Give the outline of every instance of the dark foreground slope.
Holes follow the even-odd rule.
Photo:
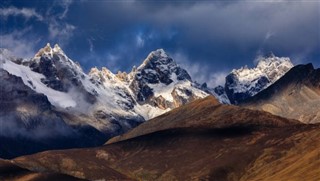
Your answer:
[[[233,106],[221,105],[211,96],[176,109],[159,117],[144,123],[123,136],[112,139],[108,144],[97,148],[56,151],[49,151],[33,155],[16,158],[12,162],[20,167],[35,171],[57,172],[70,175],[75,177],[93,180],[103,179],[108,180],[242,180],[320,180],[320,139],[320,125],[305,125],[293,120],[289,120],[263,112],[250,110]]]
[[[14,181],[26,181],[24,180],[33,181],[40,181],[44,180],[49,181],[64,180],[77,181],[81,181],[85,179],[81,179],[66,175],[58,173],[38,172],[33,172],[15,165],[10,162],[11,161],[1,160],[0,158],[0,180],[5,181],[3,180]]]
[[[269,112],[273,114],[289,118],[293,118],[305,123],[316,123],[320,122],[320,69],[314,69],[313,64],[308,64],[304,65],[298,65],[294,67],[276,82],[272,85],[266,89],[262,91],[255,96],[249,99],[241,105],[249,108],[261,110]]]

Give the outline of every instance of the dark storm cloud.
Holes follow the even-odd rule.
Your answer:
[[[173,55],[179,55],[177,61],[189,67],[199,67],[199,69],[192,68],[190,72],[202,81],[207,80],[200,77],[209,77],[213,74],[221,74],[220,70],[226,72],[232,69],[246,64],[251,65],[256,56],[271,51],[280,56],[290,56],[295,63],[309,62],[319,58],[311,54],[319,50],[319,16],[319,2],[285,2],[266,2],[238,1],[225,3],[217,2],[194,2],[164,1],[151,3],[143,1],[120,3],[107,3],[99,8],[105,10],[93,15],[100,18],[98,25],[113,26],[104,31],[106,37],[112,37],[120,31],[120,36],[116,36],[112,45],[107,48],[118,56],[118,61],[124,61],[117,64],[120,69],[133,62],[137,64],[150,50],[162,47]],[[140,41],[145,43],[139,48],[134,42],[137,36],[141,36]],[[145,27],[149,27],[149,31],[137,31],[133,28]],[[202,76],[203,72],[201,69],[211,68],[207,70],[209,76]],[[153,34],[162,38],[146,38]],[[126,33],[130,34],[125,39],[121,39]],[[170,40],[170,30],[174,35]]]
[[[252,66],[256,56],[272,51],[279,56],[288,56],[296,63],[312,62],[320,67],[320,57],[319,53],[320,45],[320,3],[315,1],[257,1],[165,1],[80,1],[58,1],[50,14],[46,13],[50,7],[45,8],[34,5],[29,7],[45,19],[52,19],[48,25],[48,32],[43,31],[41,35],[45,37],[43,41],[56,41],[64,44],[63,48],[70,57],[80,62],[86,70],[95,65],[99,67],[106,66],[113,71],[121,70],[129,71],[133,65],[139,65],[149,52],[158,48],[163,48],[181,64],[189,70],[195,80],[208,82],[212,85],[221,83],[225,74],[235,68],[245,65]],[[50,32],[50,25],[55,27]],[[58,25],[54,26],[55,21]]]

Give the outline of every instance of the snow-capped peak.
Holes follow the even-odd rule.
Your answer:
[[[92,67],[88,75],[92,78],[101,82],[105,82],[106,80],[111,81],[118,81],[120,80],[117,75],[113,74],[108,68],[104,67],[101,68],[101,71],[96,67],[93,68]]]
[[[113,73],[108,69],[104,67],[99,70],[98,68],[92,68],[89,74],[84,73],[79,65],[75,63],[65,55],[61,48],[57,44],[53,47],[48,43],[45,47],[41,48],[34,58],[27,61],[5,61],[3,69],[16,76],[21,77],[23,83],[36,92],[46,95],[49,101],[56,109],[71,112],[75,114],[84,114],[91,118],[90,124],[99,130],[110,131],[114,134],[118,134],[142,122],[189,102],[201,98],[206,97],[208,94],[194,86],[188,73],[177,65],[173,59],[162,49],[151,52],[142,65],[137,68],[133,67],[132,71],[128,74],[124,72]]]
[[[167,57],[168,57],[167,53],[163,50],[165,49],[160,48],[162,49],[158,49],[152,53],[155,54],[156,56]]]
[[[141,104],[145,104],[156,105],[160,107],[164,110],[171,109],[175,107],[191,100],[204,97],[208,95],[208,94],[192,85],[192,81],[190,76],[187,71],[182,68],[162,49],[157,49],[159,50],[152,51],[138,68],[129,73],[130,87],[133,91],[135,95],[137,102]]]
[[[59,54],[65,56],[66,56],[63,51],[58,44],[55,44],[53,48],[51,47],[50,43],[47,43],[45,47],[42,48],[36,53],[34,58],[38,58],[42,56],[54,57],[53,56],[53,54]]]
[[[48,53],[51,57],[52,55],[53,51],[52,53],[52,47],[51,49],[50,43],[47,43],[45,47],[41,48],[36,54],[35,57],[36,58],[40,57],[44,55],[48,55]]]
[[[171,58],[168,55],[163,49],[158,49],[156,50],[151,52],[143,62],[138,68],[139,69],[144,68],[142,67],[149,65],[147,64],[159,62],[159,63],[166,64],[170,62],[164,62],[167,60],[171,60],[171,62],[173,62]]]
[[[55,44],[53,49],[52,49],[54,53],[57,53],[64,54],[63,50],[62,50],[58,44]]]
[[[293,67],[293,65],[291,61],[288,57],[282,57],[270,56],[268,57],[264,57],[259,59],[257,66],[257,68],[262,70],[265,69],[271,68],[275,68],[279,66]]]
[[[160,59],[160,57],[167,58],[168,56],[168,54],[164,51],[165,50],[161,48],[159,49],[158,49],[154,51],[151,52],[148,57],[151,56],[159,57]]]
[[[240,69],[234,69],[231,73],[235,74],[241,82],[242,81],[251,81],[262,75],[266,75],[270,80],[272,83],[278,79],[277,77],[282,75],[282,74],[286,72],[294,66],[288,57],[277,57],[273,55],[273,56],[259,58],[257,66],[254,68],[248,68],[248,66],[241,67]],[[279,75],[277,76],[275,78],[275,75]]]
[[[289,58],[285,57],[278,57],[272,54],[271,56],[258,58],[258,65],[254,68],[249,68],[246,66],[239,69],[234,69],[226,78],[226,90],[231,103],[238,103],[247,98],[256,94],[267,87],[272,84],[284,75],[288,71],[293,67],[293,65]]]

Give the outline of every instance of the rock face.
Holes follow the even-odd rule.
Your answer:
[[[294,67],[287,73],[281,78],[272,85],[266,89],[262,91],[255,96],[249,99],[241,105],[246,106],[252,109],[257,109],[266,111],[276,115],[300,120],[301,122],[308,123],[315,123],[320,122],[320,115],[319,111],[320,103],[320,69],[314,69],[313,64],[308,64],[304,65],[298,65]]]
[[[126,111],[131,111],[141,116],[146,120],[152,118],[188,102],[207,96],[209,94],[194,86],[190,77],[187,71],[178,66],[174,60],[170,57],[161,49],[159,49],[150,53],[144,61],[138,68],[134,67],[130,73],[118,72],[118,74],[113,74],[111,71],[104,67],[100,70],[96,68],[92,68],[88,76],[90,77],[90,81],[97,86],[104,89],[104,91],[97,91],[99,95],[108,90],[107,93],[114,92],[120,99],[115,101]]]
[[[272,54],[268,57],[262,58],[258,61],[257,67],[250,69],[247,67],[242,67],[241,69],[233,70],[226,78],[225,87],[225,91],[229,99],[231,104],[238,104],[242,102],[246,99],[255,95],[269,86],[275,82],[293,67],[293,65],[289,58],[281,57],[277,57]]]
[[[132,77],[132,79],[129,84],[130,89],[134,92],[135,97],[138,103],[143,104],[147,103],[153,106],[158,106],[164,109],[170,109],[175,108],[184,104],[191,101],[207,96],[207,94],[193,86],[191,78],[187,71],[178,66],[174,60],[165,53],[163,49],[158,49],[158,50],[151,52],[141,65],[136,69],[135,69],[128,75]]]
[[[86,101],[93,103],[96,101],[94,96],[92,92],[88,92],[84,86],[84,80],[86,76],[79,64],[77,64],[68,58],[57,44],[52,49],[49,43],[44,48],[40,49],[33,59],[24,62],[25,65],[29,65],[30,69],[34,72],[44,75],[45,77],[41,79],[41,82],[46,85],[46,86],[55,90],[63,92],[67,92],[71,90],[71,89],[75,89],[83,94]]]

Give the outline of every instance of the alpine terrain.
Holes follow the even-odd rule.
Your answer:
[[[106,68],[92,68],[88,74],[83,71],[79,64],[68,58],[58,45],[52,47],[48,44],[30,59],[17,58],[5,49],[1,49],[0,88],[0,119],[1,123],[0,140],[0,157],[12,160],[0,160],[0,180],[161,180],[302,180],[319,180],[320,149],[319,134],[319,118],[318,111],[320,95],[320,76],[319,69],[314,69],[312,64],[293,66],[289,58],[280,58],[273,55],[259,59],[256,69],[250,69],[246,67],[233,71],[227,76],[225,85],[213,88],[194,82],[186,70],[182,68],[162,49],[151,52],[140,66],[134,67],[130,73],[120,72],[115,74]]]
[[[48,43],[44,48],[40,49],[32,59],[17,58],[4,48],[0,50],[1,59],[0,78],[1,93],[0,98],[1,144],[3,148],[0,152],[0,157],[10,157],[46,149],[79,147],[100,145],[108,139],[127,131],[143,122],[194,100],[210,95],[198,87],[192,80],[189,74],[161,49],[151,52],[141,65],[135,68],[129,73],[121,72],[114,74],[104,66],[101,70],[94,68],[86,75],[79,64],[69,59],[58,45],[52,47]],[[25,149],[12,149],[16,147],[20,148],[25,147]]]
[[[250,0],[239,1],[191,0],[94,0],[35,0],[31,1],[11,0],[1,0],[0,11],[0,181],[320,181],[320,8],[320,2],[315,0],[303,1],[299,0],[261,1],[254,3]]]

